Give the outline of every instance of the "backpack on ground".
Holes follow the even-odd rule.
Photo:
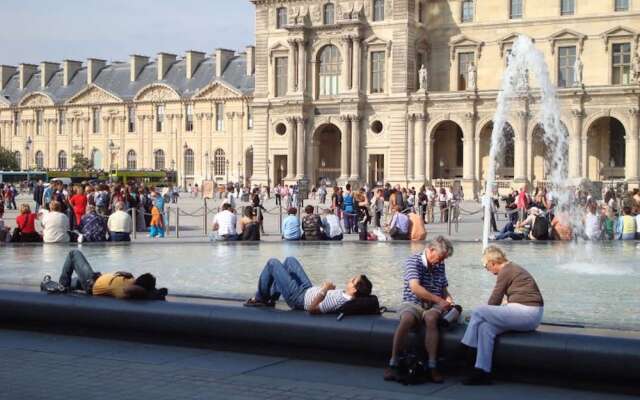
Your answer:
[[[413,385],[424,384],[429,380],[428,375],[428,369],[420,358],[415,354],[410,353],[401,358],[400,359],[398,365],[398,377],[396,381],[404,385]]]
[[[540,240],[547,240],[549,231],[549,223],[547,218],[542,216],[536,216],[535,220],[531,230],[531,234],[535,239]]]

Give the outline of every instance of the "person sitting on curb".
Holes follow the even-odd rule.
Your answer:
[[[474,372],[462,383],[466,385],[486,385],[491,383],[490,374],[492,367],[492,357],[495,337],[507,331],[517,331],[521,332],[534,331],[539,325],[542,319],[544,303],[542,296],[535,280],[525,269],[509,261],[503,251],[495,246],[489,246],[483,251],[482,261],[485,268],[497,277],[496,284],[487,304],[473,310],[469,324],[462,340],[463,344],[471,348],[477,349],[477,354]],[[508,302],[502,306],[502,301],[506,295]]]
[[[75,291],[82,291],[89,295],[112,297],[120,299],[137,299],[164,300],[168,292],[166,288],[156,289],[156,279],[152,274],[148,273],[143,274],[136,278],[129,272],[102,273],[94,271],[82,252],[78,250],[71,250],[66,257],[58,283],[51,280],[51,275],[45,275],[41,285],[41,291],[64,293]],[[77,277],[72,278],[74,271]]]
[[[115,202],[115,212],[108,217],[108,227],[110,234],[110,241],[125,242],[130,242],[130,234],[132,231],[132,218],[128,213],[124,211],[126,205],[121,201]]]
[[[321,240],[322,238],[321,226],[322,224],[320,216],[314,213],[314,207],[311,205],[307,205],[305,208],[305,214],[302,219],[303,240]]]
[[[410,330],[422,324],[426,324],[425,345],[428,356],[428,364],[431,379],[435,384],[444,382],[442,375],[437,370],[438,343],[439,339],[438,320],[453,306],[453,299],[448,290],[448,282],[445,271],[444,261],[453,254],[453,244],[443,236],[439,236],[429,242],[423,252],[411,256],[407,259],[404,276],[403,301],[398,313],[400,317],[399,324],[394,334],[392,352],[389,364],[384,373],[384,380],[398,380],[400,374],[398,366],[401,355],[404,350],[406,340]]]
[[[212,231],[217,232],[218,236],[217,239],[223,241],[233,241],[237,240],[236,226],[237,224],[237,218],[230,203],[224,203],[220,212],[215,215],[213,223]]]
[[[87,213],[82,218],[79,225],[79,229],[81,233],[78,238],[78,241],[91,242],[99,242],[106,241],[108,232],[107,223],[106,219],[97,213],[95,206],[91,205],[87,205]]]
[[[282,236],[284,240],[289,241],[295,241],[300,240],[302,235],[300,227],[300,222],[297,216],[297,210],[294,206],[288,209],[288,215],[282,222]]]
[[[390,223],[388,227],[388,232],[390,237],[394,240],[408,240],[409,238],[410,221],[407,215],[401,212],[402,210],[400,206],[396,205],[393,209],[394,212]]]
[[[54,200],[49,203],[50,211],[44,214],[42,218],[43,234],[43,241],[46,243],[65,243],[70,241],[69,229],[70,229],[69,219],[65,214],[61,212],[62,208],[61,203]]]
[[[321,286],[314,286],[306,274],[298,260],[293,257],[287,257],[283,263],[273,258],[267,262],[259,278],[258,288],[255,297],[246,301],[244,306],[265,306],[274,307],[277,300],[282,296],[287,304],[291,309],[304,310],[312,314],[324,314],[336,312],[346,303],[356,297],[367,296],[371,294],[372,284],[365,275],[354,276],[348,281],[345,290],[337,290],[335,285],[331,282],[326,282]]]
[[[333,209],[329,208],[324,210],[324,216],[322,219],[322,236],[323,240],[335,241],[339,241],[343,240],[343,233],[339,217],[335,215]]]

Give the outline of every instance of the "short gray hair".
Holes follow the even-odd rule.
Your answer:
[[[123,211],[125,207],[125,203],[121,201],[117,201],[115,205],[116,210]]]
[[[427,248],[435,251],[441,255],[446,255],[446,258],[453,256],[454,250],[453,245],[450,240],[442,236],[438,236],[427,243]]]

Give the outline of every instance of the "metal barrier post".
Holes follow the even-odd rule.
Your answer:
[[[460,210],[459,204],[456,208],[456,217],[455,228],[455,232],[458,233],[459,228]]]
[[[171,208],[169,207],[168,206],[166,211],[165,211],[167,219],[166,233],[167,237],[169,235],[170,227],[170,222]]]
[[[204,213],[203,220],[204,218],[203,224],[204,222],[203,228],[205,238],[207,235],[207,212],[208,214],[207,205],[207,198],[204,198]]]
[[[280,202],[279,209],[279,232],[282,236],[282,202]]]
[[[175,225],[176,238],[179,238],[179,207],[176,207],[176,227]]]
[[[450,204],[447,209],[447,215],[448,235],[451,236],[452,230],[452,216],[453,218]]]
[[[132,231],[133,239],[136,239],[137,237],[137,210],[134,206],[134,208],[132,208]]]

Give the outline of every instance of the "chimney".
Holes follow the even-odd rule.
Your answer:
[[[246,49],[246,72],[247,76],[252,76],[255,72],[255,46],[247,46]]]
[[[87,61],[87,85],[91,85],[95,80],[100,70],[106,66],[106,61],[101,59],[89,58]]]
[[[130,78],[131,82],[135,81],[145,65],[149,62],[149,57],[145,56],[137,55],[130,55]]]
[[[72,60],[63,60],[63,85],[67,87],[76,73],[82,66],[81,62]]]
[[[19,80],[20,90],[24,89],[31,78],[37,71],[37,66],[32,64],[21,63],[19,67]]]
[[[192,50],[186,51],[186,78],[190,80],[193,76],[197,67],[204,59],[206,53]]]
[[[41,88],[44,89],[52,77],[60,68],[60,64],[51,62],[44,61],[40,63],[40,68]]]
[[[163,80],[166,76],[166,74],[171,64],[175,62],[177,57],[175,54],[165,53],[162,52],[157,54],[157,80]]]
[[[216,62],[216,77],[221,77],[224,70],[228,63],[230,59],[234,57],[235,52],[231,50],[217,48],[215,52]]]
[[[4,90],[11,76],[13,76],[17,70],[16,66],[0,65],[0,90]]]

